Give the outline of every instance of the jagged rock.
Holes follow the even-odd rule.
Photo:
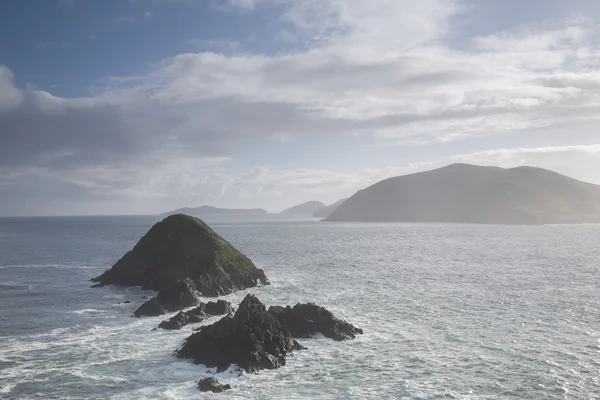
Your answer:
[[[285,365],[285,357],[291,352],[302,348],[291,335],[254,295],[248,295],[242,302],[233,317],[227,316],[211,325],[205,326],[187,338],[183,346],[177,353],[179,358],[193,359],[195,363],[203,364],[209,367],[215,367],[222,372],[232,364],[236,364],[248,372],[254,372],[263,369],[274,369]]]
[[[223,300],[219,300],[216,302],[200,303],[197,307],[187,312],[193,314],[207,314],[211,316],[220,315],[232,314],[234,310],[230,302]]]
[[[166,310],[161,306],[156,298],[152,298],[140,306],[134,313],[134,317],[149,316],[156,316],[165,314]]]
[[[219,300],[216,302],[207,302],[205,308],[205,312],[210,315],[224,315],[232,313],[233,309],[231,303],[224,300]]]
[[[217,296],[241,289],[269,283],[263,271],[257,267],[246,257],[199,219],[181,214],[170,216],[153,226],[140,240],[133,249],[126,254],[110,269],[92,280],[100,285],[111,284],[130,286],[137,286],[160,291],[177,282],[189,279],[197,291],[206,296]]]
[[[331,312],[324,308],[311,303],[305,304],[296,304],[293,308],[289,306],[285,307],[277,306],[273,306],[269,308],[268,312],[274,316],[281,324],[286,329],[296,338],[307,338],[316,333],[321,333],[325,336],[338,341],[354,339],[357,334],[363,334],[362,330],[343,320],[336,318]]]
[[[156,297],[149,300],[137,309],[134,313],[135,317],[146,316],[154,316],[161,315],[167,312],[180,310],[184,308],[196,305],[198,301],[193,286],[189,281],[185,280],[185,281],[178,282],[161,290]]]
[[[215,378],[211,377],[209,378],[204,378],[198,382],[198,388],[200,391],[207,392],[209,391],[215,393],[219,393],[232,388],[229,384],[223,385]]]
[[[184,280],[167,287],[159,292],[157,295],[157,299],[164,308],[169,311],[175,311],[184,308],[196,305],[198,302],[194,286],[188,280]]]
[[[203,315],[207,314],[206,311],[206,303],[200,302],[198,306],[188,311],[189,314],[199,315]]]
[[[126,304],[130,304],[132,302],[128,300],[127,300],[122,303]]]
[[[163,321],[159,324],[159,328],[170,330],[179,329],[184,326],[190,323],[197,323],[202,321],[209,316],[205,315],[207,314],[201,315],[193,314],[181,311],[178,314],[168,320]]]

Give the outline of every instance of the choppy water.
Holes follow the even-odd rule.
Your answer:
[[[88,280],[114,263],[159,217],[96,217],[92,218],[56,218],[0,219],[0,399],[147,399],[151,398],[318,399],[600,399],[600,225],[520,227],[457,225],[415,225],[335,224],[312,222],[213,222],[212,227],[265,269],[273,285],[252,290],[266,305],[314,301],[365,330],[365,334],[355,341],[339,343],[320,338],[301,341],[310,350],[297,353],[283,369],[235,377],[228,371],[217,376],[234,389],[222,395],[199,394],[194,382],[212,371],[172,357],[193,326],[178,332],[151,331],[163,318],[132,319],[131,313],[148,293],[136,288],[108,287],[90,290]],[[247,291],[227,296],[237,303]]]

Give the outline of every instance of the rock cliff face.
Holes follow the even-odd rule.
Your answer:
[[[112,284],[128,286],[141,286],[145,288],[162,291],[183,280],[190,282],[194,289],[204,296],[215,296],[230,293],[236,290],[252,287],[262,284],[269,284],[264,272],[258,268],[244,255],[199,219],[181,214],[170,216],[153,226],[140,240],[132,250],[127,253],[110,269],[92,280],[100,285]]]

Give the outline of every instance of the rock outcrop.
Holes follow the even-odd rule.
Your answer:
[[[134,313],[134,317],[151,316],[157,316],[165,314],[166,310],[161,306],[156,298],[152,298],[146,302],[141,305]]]
[[[138,317],[145,316],[155,316],[165,314],[166,312],[170,312],[180,310],[184,308],[196,305],[198,302],[193,283],[188,280],[183,280],[166,287],[158,293],[156,297],[149,300],[143,304],[134,312],[134,316]]]
[[[187,338],[183,346],[177,353],[178,358],[192,359],[196,363],[216,368],[221,372],[232,364],[236,364],[246,372],[255,372],[262,369],[274,369],[284,365],[286,361],[285,357],[293,351],[303,349],[292,337],[292,336],[255,296],[249,294],[242,302],[233,317],[227,316],[211,325],[205,326]]]
[[[268,312],[274,316],[286,330],[290,332],[293,337],[298,338],[308,338],[316,333],[320,333],[329,338],[339,341],[354,339],[357,334],[363,334],[362,330],[343,320],[336,318],[331,312],[324,308],[311,303],[306,304],[298,304],[293,307],[273,306],[269,308]]]
[[[163,321],[159,324],[159,328],[170,330],[180,329],[184,326],[190,323],[198,323],[209,317],[205,314],[193,314],[193,313],[181,311],[173,317],[168,320]]]
[[[224,315],[228,314],[233,313],[233,309],[231,303],[224,300],[219,300],[216,302],[209,302],[205,304],[204,313],[211,315]]]
[[[176,315],[168,320],[162,321],[158,328],[173,330],[171,329],[179,329],[191,323],[197,323],[213,316],[231,314],[233,309],[230,302],[219,300],[216,302],[201,303],[198,307],[186,312],[181,311]]]
[[[246,257],[199,219],[181,214],[170,216],[153,226],[140,240],[133,249],[126,254],[110,269],[92,280],[100,285],[111,284],[130,286],[141,286],[146,289],[162,290],[185,279],[204,296],[216,296],[226,294],[237,290],[256,286],[260,284],[269,284],[264,272],[258,268]]]
[[[207,392],[220,393],[231,388],[230,384],[222,385],[217,378],[212,377],[202,379],[198,383],[198,388],[200,391]]]

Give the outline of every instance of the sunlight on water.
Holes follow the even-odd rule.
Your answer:
[[[230,399],[340,399],[595,399],[600,394],[600,258],[599,225],[518,227],[443,225],[415,225],[335,224],[308,222],[253,223],[213,223],[213,227],[266,271],[273,285],[228,295],[227,299],[238,303],[248,291],[256,294],[267,305],[314,301],[366,331],[355,341],[339,343],[320,337],[301,341],[309,349],[292,356],[283,369],[239,376],[233,367],[217,377],[234,388],[224,396]],[[153,398],[174,399],[199,398],[196,381],[215,371],[174,358],[173,353],[195,326],[188,326],[180,331],[152,331],[163,318],[132,319],[131,314],[149,293],[137,288],[106,287],[92,290],[88,280],[110,266],[158,219],[151,217],[116,217],[84,220],[0,220],[0,338],[0,399],[142,399]]]

